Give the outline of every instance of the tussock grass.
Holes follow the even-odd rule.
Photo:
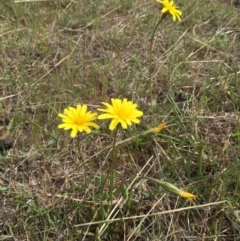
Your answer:
[[[239,204],[240,200],[239,159],[239,134],[240,40],[239,1],[182,1],[177,2],[183,13],[182,22],[176,24],[169,18],[163,21],[157,32],[153,49],[153,64],[152,83],[149,82],[148,59],[149,42],[152,31],[160,16],[158,4],[153,1],[71,1],[65,0],[42,2],[15,3],[9,0],[0,3],[0,36],[1,46],[0,71],[1,75],[0,86],[1,139],[10,138],[14,141],[14,148],[0,155],[0,240],[96,240],[174,240],[239,240],[240,227]],[[154,183],[144,180],[135,185],[133,198],[136,203],[129,209],[124,211],[124,200],[119,193],[113,202],[114,208],[111,215],[103,208],[100,213],[101,199],[98,191],[102,184],[102,178],[109,168],[112,137],[106,124],[101,124],[103,129],[81,139],[81,149],[86,159],[88,182],[87,191],[82,188],[84,174],[78,159],[76,141],[56,127],[60,121],[57,115],[65,107],[79,103],[86,103],[93,109],[99,106],[101,101],[108,101],[111,97],[132,99],[145,114],[139,126],[118,134],[117,141],[121,142],[166,120],[168,125],[160,135],[137,139],[127,144],[119,144],[116,168],[116,188],[125,184],[128,188],[136,176],[147,176],[165,180],[197,195],[197,200],[190,202],[166,193]],[[122,219],[112,223],[111,218]]]

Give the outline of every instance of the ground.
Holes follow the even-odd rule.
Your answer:
[[[173,22],[170,15],[163,20],[155,34],[150,68],[149,52],[151,35],[161,15],[161,6],[157,1],[141,0],[103,0],[99,2],[86,0],[32,1],[27,2],[7,0],[2,0],[0,7],[0,39],[1,43],[0,62],[0,139],[11,141],[6,151],[1,148],[0,163],[0,240],[58,240],[138,240],[160,241],[217,240],[234,241],[240,240],[240,181],[239,177],[240,159],[240,128],[239,124],[240,94],[240,1],[223,0],[201,1],[174,1],[183,13],[181,22]],[[69,132],[57,128],[61,121],[58,115],[64,108],[78,104],[87,104],[91,112],[102,106],[101,102],[109,102],[111,98],[127,98],[135,103],[144,114],[139,124],[118,132],[116,138],[117,144],[113,203],[109,204],[109,190],[101,191],[114,157],[111,152],[115,136],[108,128],[108,122],[98,122],[101,128],[88,135],[83,133],[78,140],[70,137]],[[196,200],[187,200],[167,192],[154,182],[142,180],[135,185],[132,196],[132,205],[126,205],[126,189],[131,187],[132,180],[140,176],[149,177],[168,182],[197,196]],[[167,125],[159,134],[143,136],[141,133],[162,123],[167,121]],[[78,145],[85,160],[88,185],[84,185],[84,169],[79,154]]]

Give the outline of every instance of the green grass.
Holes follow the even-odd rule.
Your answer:
[[[229,1],[176,1],[183,13],[182,21],[175,24],[169,16],[161,24],[156,33],[152,59],[153,63],[152,83],[149,79],[148,62],[148,52],[151,34],[160,17],[159,6],[156,1],[133,1],[129,0],[115,1],[73,1],[65,0],[42,2],[16,3],[6,0],[0,4],[0,79],[0,129],[1,139],[8,138],[14,140],[14,147],[6,153],[0,154],[0,240],[138,240],[232,240],[239,241],[240,225],[240,183],[239,176],[240,158],[239,135],[240,39],[239,4],[231,5]],[[106,188],[103,196],[100,192],[106,174],[110,167],[112,136],[106,123],[101,124],[101,129],[88,136],[83,135],[80,148],[86,159],[88,184],[86,192],[83,187],[84,173],[78,159],[77,141],[56,127],[61,121],[57,114],[66,107],[84,103],[94,110],[112,97],[132,99],[144,113],[140,124],[118,134],[117,141],[123,141],[166,120],[167,126],[159,135],[142,137],[118,146],[115,177],[115,195],[112,207],[101,201],[104,195],[107,201],[109,194]],[[125,208],[121,193],[137,176],[147,176],[169,182],[198,196],[194,203],[166,192],[153,182],[143,180],[134,187],[132,208]],[[226,202],[200,208],[193,207],[220,201]],[[110,223],[105,222],[115,218],[120,220]],[[153,213],[173,211],[159,215]],[[190,207],[181,211],[173,210]],[[113,215],[109,215],[113,208]]]

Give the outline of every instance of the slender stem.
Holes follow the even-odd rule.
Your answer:
[[[152,181],[158,184],[159,185],[166,191],[184,198],[186,198],[190,200],[193,200],[197,198],[198,197],[190,193],[184,191],[178,188],[172,184],[164,181],[160,181],[160,180],[149,177],[143,176],[145,177],[140,177],[135,180],[130,186],[129,189],[130,189],[129,194],[127,198],[126,204],[125,206],[124,213],[130,207],[130,203],[132,195],[134,185],[140,181],[140,180],[144,179]]]
[[[116,131],[115,131],[113,139],[112,152],[111,151],[112,156],[112,160],[110,168],[105,179],[103,185],[102,183],[100,191],[101,193],[101,208],[103,211],[103,199],[104,189],[107,182],[110,177],[110,182],[109,199],[112,207],[113,198],[113,194],[114,178],[114,172],[116,161],[116,141],[117,137],[118,127],[117,127]]]
[[[149,74],[150,84],[152,81],[152,52],[154,40],[154,37],[157,29],[164,17],[164,15],[162,15],[160,19],[156,25],[153,32],[150,40],[149,55]]]
[[[202,145],[199,147],[199,154],[197,162],[198,172],[197,170],[198,176],[203,176],[202,169],[202,165],[203,153],[204,149]]]
[[[84,158],[82,153],[80,149],[80,134],[78,133],[77,139],[77,143],[78,151],[80,159],[82,159],[84,172],[84,189],[86,189],[86,181],[87,177],[86,172],[86,167]],[[79,168],[80,166],[78,162]]]
[[[114,134],[113,144],[112,153],[112,160],[110,170],[110,203],[112,206],[113,198],[113,194],[114,178],[114,173],[116,162],[116,153],[117,155],[116,147],[116,143],[118,128],[117,128]]]
[[[130,189],[128,196],[128,198],[127,203],[128,203],[132,196],[133,188],[135,185],[135,184],[144,179],[151,180],[155,181],[156,180],[150,177],[140,177],[136,179],[132,184],[129,189]]]
[[[168,14],[164,13],[161,16],[161,17],[156,25],[154,29],[150,40],[149,55],[149,77],[150,89],[151,103],[151,107],[154,105],[152,105],[153,103],[153,91],[152,74],[153,69],[152,66],[152,53],[153,49],[154,39],[155,34],[158,27],[162,21],[167,15]]]
[[[150,177],[144,176],[142,177],[140,177],[135,180],[129,188],[130,191],[129,192],[128,197],[126,203],[125,209],[124,210],[124,214],[125,212],[129,207],[132,195],[133,189],[135,185],[135,184],[144,179],[152,181],[158,184],[164,188],[165,187],[161,185],[165,183],[161,181]]]

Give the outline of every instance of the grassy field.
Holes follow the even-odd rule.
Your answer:
[[[59,241],[68,240],[181,241],[217,240],[240,241],[240,134],[240,2],[227,0],[198,1],[176,0],[176,3],[183,13],[181,22],[173,22],[171,16],[166,17],[157,30],[154,40],[152,56],[152,77],[149,71],[149,49],[151,35],[161,15],[160,4],[153,0],[128,0],[112,1],[66,0],[16,3],[10,0],[1,0],[0,7],[0,79],[0,138],[13,140],[13,148],[0,154],[0,240]],[[101,106],[101,102],[109,102],[111,98],[126,98],[133,101],[144,114],[139,125],[118,132],[113,199],[109,204],[108,180],[105,186],[104,181],[108,174],[112,159],[111,151],[114,135],[108,128],[108,122],[97,122],[102,127],[89,135],[81,134],[80,148],[85,160],[88,184],[84,186],[84,172],[82,162],[79,157],[77,138],[71,138],[68,132],[57,128],[61,121],[58,115],[65,107],[87,104],[92,112]],[[142,179],[133,188],[132,205],[126,206],[126,197],[123,193],[137,177],[149,177],[168,182],[197,196],[196,200],[190,201],[167,192],[154,182]],[[131,138],[165,121],[168,125],[158,134],[139,137],[127,142]]]

